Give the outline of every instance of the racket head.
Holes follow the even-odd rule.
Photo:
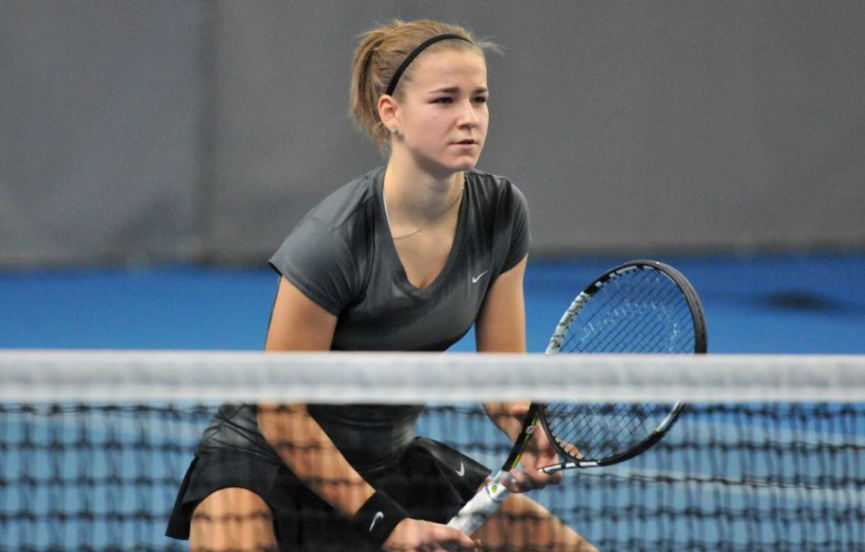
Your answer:
[[[681,273],[667,264],[650,260],[637,260],[622,264],[602,274],[576,297],[559,322],[550,340],[546,354],[577,353],[699,354],[707,352],[707,333],[703,309],[695,289]],[[668,432],[686,406],[680,401],[668,404],[630,403],[626,404],[561,402],[546,404],[540,409],[539,420],[555,448],[566,460],[567,467],[593,467],[615,464],[634,457],[653,446]]]
[[[691,283],[677,270],[667,264],[651,260],[637,260],[627,262],[605,272],[583,290],[564,313],[554,331],[546,350],[547,354],[570,353],[705,353],[707,349],[706,323],[701,302]]]
[[[544,405],[540,412],[540,421],[554,448],[566,460],[562,463],[561,468],[583,468],[607,466],[622,462],[641,454],[659,442],[670,429],[686,406],[684,402],[679,401],[671,404],[553,403]]]

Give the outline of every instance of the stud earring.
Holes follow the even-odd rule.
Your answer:
[[[396,127],[392,129],[392,132],[394,135],[398,135],[399,133],[399,128],[396,128]]]

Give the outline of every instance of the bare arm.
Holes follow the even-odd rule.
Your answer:
[[[526,352],[526,328],[523,283],[527,260],[526,256],[515,266],[498,277],[489,291],[476,321],[476,339],[478,352],[505,352],[522,353]]]
[[[375,492],[345,460],[322,429],[308,414],[305,404],[279,405],[262,403],[259,407],[259,425],[263,435],[272,444],[289,467],[312,489],[331,505],[350,516]],[[312,301],[286,279],[282,277],[274,304],[265,346],[267,352],[292,351],[326,351],[330,350],[337,318]],[[326,481],[342,481],[348,484],[343,487],[328,485]]]
[[[526,326],[523,284],[527,258],[523,258],[516,266],[498,278],[489,292],[476,323],[476,339],[479,352],[502,352],[525,353],[527,349],[525,334]],[[514,491],[524,491],[543,487],[561,480],[560,473],[550,476],[533,469],[553,462],[557,455],[542,432],[536,432],[528,448],[521,457],[523,472],[514,472],[514,484],[506,483]],[[484,405],[486,411],[496,425],[512,440],[519,434],[529,403],[489,403]]]
[[[526,353],[526,327],[523,285],[527,257],[510,270],[500,275],[489,291],[476,321],[476,340],[478,353]],[[484,405],[492,420],[512,439],[519,433],[520,427],[511,414],[511,405],[506,403],[489,403]]]
[[[279,405],[262,403],[259,407],[258,422],[263,435],[277,451],[282,459],[305,484],[336,509],[350,516],[354,515],[376,491],[350,465],[316,421],[309,416],[305,404]],[[286,279],[282,277],[274,304],[265,347],[265,351],[330,351],[338,317],[331,314],[310,299]],[[398,524],[385,543],[385,548],[408,551],[421,549],[430,542],[454,544],[461,550],[474,550],[474,544],[465,534],[445,526],[406,518]]]

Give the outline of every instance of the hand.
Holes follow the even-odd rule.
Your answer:
[[[558,454],[552,446],[545,431],[537,427],[520,458],[522,470],[514,469],[510,472],[513,480],[504,483],[510,492],[524,492],[543,488],[549,485],[558,485],[562,480],[562,473],[545,474],[538,469],[559,462]],[[528,405],[520,403],[512,405],[510,414],[522,424],[528,412]]]
[[[389,552],[437,552],[446,551],[477,552],[477,546],[471,538],[457,529],[435,523],[410,518],[406,518],[398,524],[385,542],[383,548]]]

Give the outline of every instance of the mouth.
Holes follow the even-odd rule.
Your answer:
[[[466,139],[455,142],[454,141],[454,145],[463,146],[473,146],[478,145],[478,141],[474,139]]]

